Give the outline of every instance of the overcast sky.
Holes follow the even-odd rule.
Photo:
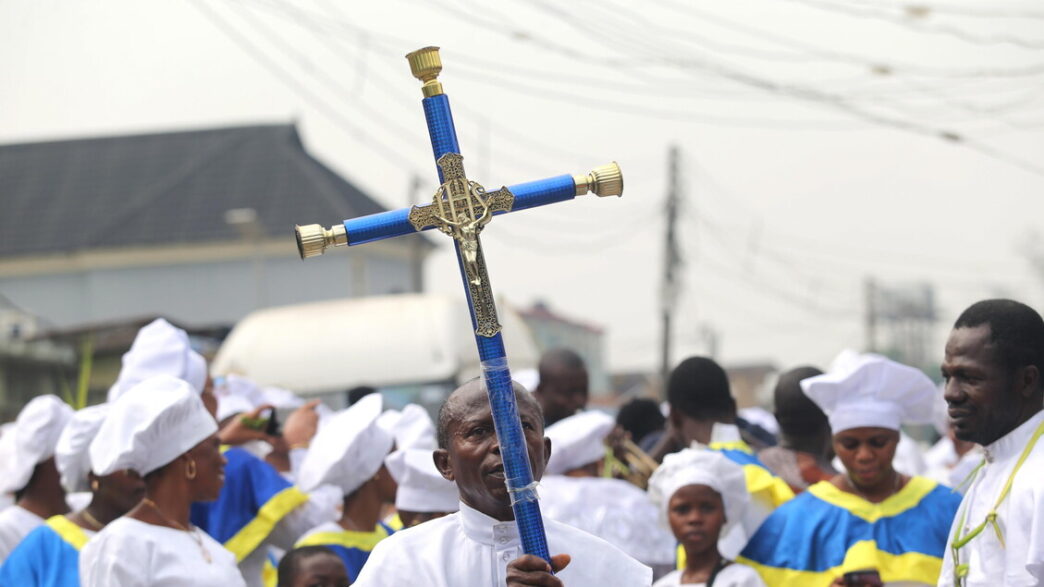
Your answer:
[[[1026,259],[1044,212],[1044,10],[1035,2],[930,1],[912,14],[903,3],[862,0],[603,1],[404,1],[360,2],[251,0],[107,1],[2,0],[0,9],[0,143],[262,123],[297,123],[307,150],[391,209],[410,202],[410,178],[417,174],[424,186],[412,201],[430,200],[436,180],[416,82],[402,55],[429,44],[442,46],[444,86],[451,99],[468,177],[490,188],[579,171],[616,159],[625,171],[626,187],[623,199],[584,199],[498,218],[482,234],[494,289],[519,306],[541,298],[562,314],[606,328],[611,368],[657,367],[668,146],[680,147],[684,209],[678,223],[684,263],[674,359],[706,350],[702,331],[717,331],[720,356],[727,364],[768,359],[783,367],[810,362],[825,366],[840,349],[862,345],[863,282],[869,275],[886,284],[934,283],[941,318],[937,341],[963,307],[982,297],[1007,294],[1040,308],[1043,277]],[[461,288],[451,247],[443,245],[426,267],[430,290],[456,292]],[[330,225],[340,219],[302,218]]]

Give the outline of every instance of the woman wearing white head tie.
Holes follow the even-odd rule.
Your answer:
[[[129,350],[122,357],[121,367],[117,380],[109,389],[107,398],[110,403],[146,379],[161,375],[169,375],[187,381],[200,395],[211,414],[216,413],[217,400],[213,393],[213,384],[208,372],[206,359],[191,348],[189,336],[185,331],[172,325],[163,318],[158,318],[139,330]]]
[[[347,409],[330,418],[318,432],[301,467],[298,483],[303,491],[313,491],[323,485],[333,485],[344,493],[342,516],[338,521],[325,523],[311,530],[297,543],[295,547],[321,545],[328,547],[341,557],[352,581],[356,579],[376,544],[393,533],[393,529],[380,521],[381,505],[394,503],[397,486],[383,461],[394,445],[392,434],[377,424],[383,406],[380,394],[369,394]]]
[[[107,524],[124,514],[136,505],[144,494],[144,481],[135,472],[120,470],[99,478],[91,472],[88,451],[91,442],[100,428],[108,411],[108,404],[83,408],[74,414],[60,435],[55,451],[55,460],[63,488],[70,493],[90,491],[91,501],[84,510],[68,515],[56,515],[49,518],[44,525],[35,529],[16,547],[0,569],[0,585],[17,585],[23,587],[76,587],[80,585],[78,568],[79,552],[86,542]]]
[[[13,428],[5,432],[0,442],[0,493],[13,492],[17,502],[0,512],[0,564],[27,534],[53,516],[65,513],[69,510],[53,457],[57,441],[73,410],[55,395],[43,395],[33,399],[21,410]]]
[[[698,585],[710,587],[765,587],[756,571],[747,566],[729,561],[722,556],[718,547],[720,537],[726,535],[730,526],[741,520],[749,500],[743,468],[717,452],[698,449],[686,449],[680,452],[668,455],[649,480],[649,497],[660,507],[662,520],[670,529],[686,552],[686,568],[673,571],[656,582],[653,587],[672,587],[678,585]]]
[[[936,389],[931,380],[920,371],[876,355],[861,355],[843,352],[828,373],[800,381],[803,392],[827,414],[833,435],[833,447],[847,471],[819,483],[775,511],[762,525],[742,553],[741,559],[757,569],[768,584],[775,585],[935,585],[939,574],[948,533],[961,496],[927,478],[903,476],[892,467],[901,423],[929,423]]]
[[[122,469],[131,469],[144,477],[147,491],[141,502],[125,516],[109,524],[84,547],[80,556],[81,581],[84,587],[173,586],[192,585],[196,587],[234,587],[245,585],[233,555],[188,521],[191,502],[214,500],[218,495],[223,483],[224,458],[220,453],[216,422],[204,406],[198,392],[183,380],[164,375],[143,380],[112,403],[109,414],[89,448],[92,468],[98,476]]]

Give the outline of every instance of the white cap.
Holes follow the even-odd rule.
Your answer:
[[[290,390],[278,387],[265,387],[261,389],[262,397],[262,403],[271,405],[278,409],[295,409],[304,405],[305,401]]]
[[[376,424],[381,413],[382,401],[380,394],[370,394],[332,417],[321,427],[312,442],[298,474],[298,486],[304,491],[309,492],[324,484],[337,486],[347,495],[352,493],[377,473],[391,449],[393,442],[393,435]]]
[[[512,371],[512,379],[523,386],[530,392],[534,391],[539,384],[540,379],[538,370],[534,368],[529,368],[516,371]]]
[[[937,389],[929,377],[919,370],[874,354],[860,354],[846,349],[832,364],[829,372],[800,381],[801,387],[805,394],[827,414],[833,433],[860,427],[876,427],[899,430],[902,423],[930,423]]]
[[[394,437],[396,427],[403,413],[398,410],[393,409],[389,409],[382,412],[377,418],[376,425],[386,432]],[[379,395],[377,394],[369,394],[372,395]]]
[[[143,380],[158,375],[168,375],[182,379],[190,383],[197,393],[202,393],[206,382],[207,368],[205,359],[198,353],[191,349],[188,335],[185,331],[175,327],[164,319],[160,318],[140,329],[130,349],[122,356],[122,366],[117,380],[108,392],[108,401],[111,402]]]
[[[223,378],[223,383],[215,388],[214,393],[218,401],[217,420],[220,422],[233,415],[251,411],[264,403],[264,396],[260,387],[250,379],[239,375],[229,374]]]
[[[75,412],[64,428],[57,442],[55,453],[55,459],[62,487],[69,493],[85,492],[90,491],[87,475],[90,471],[89,446],[99,430],[110,408],[107,403],[84,408]]]
[[[54,456],[56,444],[63,429],[74,411],[64,401],[53,395],[42,395],[34,398],[23,407],[16,420],[14,428],[7,430],[0,440],[0,493],[16,492],[21,490],[28,484],[37,465]]]
[[[204,405],[197,391],[184,380],[167,375],[159,375],[140,382],[111,403],[109,413],[89,448],[91,467],[96,475],[105,476],[122,469],[131,469],[143,476],[171,462],[216,432],[217,424]]]
[[[667,515],[670,499],[681,488],[688,485],[706,485],[720,494],[724,505],[726,522],[719,534],[719,541],[725,536],[733,525],[742,522],[749,500],[744,469],[719,452],[711,450],[689,448],[679,452],[666,455],[662,463],[649,479],[648,493],[651,500],[659,507],[662,521],[668,528]]]
[[[551,454],[545,472],[549,474],[563,474],[569,471],[589,464],[602,458],[605,453],[604,439],[611,432],[615,425],[615,421],[611,416],[597,410],[591,410],[572,415],[557,422],[545,429],[545,436],[551,440]]]
[[[436,431],[434,423],[426,409],[417,404],[408,404],[403,409],[393,427],[393,433],[397,450],[401,450],[417,448],[432,451],[437,448]]]
[[[222,422],[232,416],[239,414],[251,412],[256,406],[243,396],[237,395],[229,395],[226,394],[217,396],[217,403],[216,418],[218,422]]]
[[[384,461],[389,471],[398,484],[395,503],[397,509],[414,512],[456,512],[459,508],[459,494],[455,483],[444,478],[434,464],[433,450],[413,448],[393,451]]]

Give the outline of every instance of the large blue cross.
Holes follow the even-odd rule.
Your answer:
[[[585,175],[563,175],[488,191],[465,175],[448,99],[437,77],[442,67],[437,47],[428,47],[406,55],[413,75],[423,82],[423,108],[441,183],[430,204],[349,219],[328,229],[316,225],[296,226],[297,243],[302,258],[320,255],[329,247],[359,244],[435,228],[453,238],[469,306],[485,382],[504,466],[506,482],[524,552],[550,560],[534,482],[517,408],[499,322],[478,235],[493,216],[570,199],[590,192],[600,196],[621,195],[623,186],[622,176],[617,163],[602,166]]]

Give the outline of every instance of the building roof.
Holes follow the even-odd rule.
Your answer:
[[[562,315],[552,311],[547,303],[543,301],[536,301],[530,309],[520,309],[519,312],[525,319],[544,322],[564,324],[595,334],[601,335],[605,332],[601,327],[573,319]]]
[[[4,213],[0,215],[0,257],[48,254],[132,245],[168,245],[240,239],[240,233],[225,221],[226,210],[252,207],[266,236],[290,235],[294,224],[321,223],[328,226],[340,219],[384,211],[374,200],[307,153],[293,124],[271,125],[29,143],[0,146],[0,196]]]

